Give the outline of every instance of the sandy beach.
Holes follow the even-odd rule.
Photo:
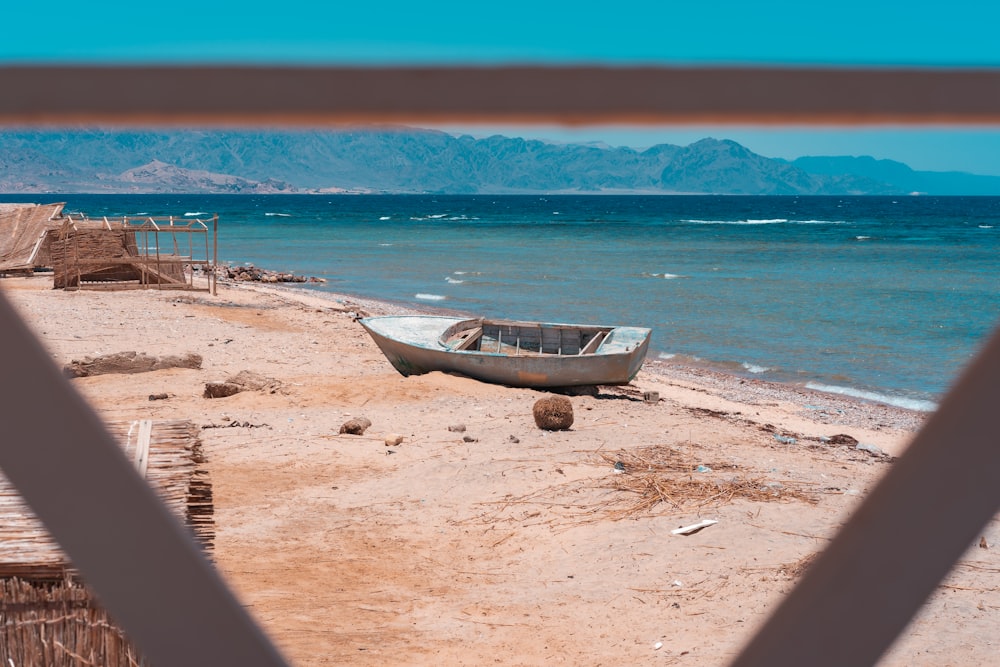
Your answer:
[[[404,379],[391,367],[354,317],[403,311],[400,307],[343,296],[254,285],[220,284],[218,297],[200,291],[53,291],[51,276],[0,279],[1,287],[62,366],[74,360],[127,351],[158,355],[201,354],[202,367],[77,378],[71,381],[105,419],[189,419],[200,426],[215,499],[216,564],[255,618],[294,665],[603,665],[636,664],[722,665],[732,658],[907,445],[925,414],[651,359],[631,385],[571,397],[575,419],[571,430],[550,432],[536,428],[531,407],[545,392],[502,387],[438,373]],[[1000,522],[995,517],[977,541],[880,664],[889,665],[995,665],[1000,642]],[[203,397],[206,383],[225,380],[245,370],[266,378],[263,388],[214,399]],[[364,436],[340,434],[340,426],[353,417],[371,420]],[[707,519],[719,522],[690,536],[670,531]],[[391,435],[403,436],[400,445],[385,444]],[[658,392],[657,402],[643,400],[645,392]]]

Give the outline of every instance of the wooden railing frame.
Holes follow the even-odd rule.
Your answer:
[[[1000,125],[1000,69],[566,67],[424,68],[134,67],[0,66],[0,125],[37,127],[81,124],[203,126],[333,126],[346,123],[419,122],[590,123],[923,124]],[[0,421],[5,427],[0,466],[80,569],[102,601],[155,665],[272,667],[286,663],[113,442],[98,417],[55,367],[52,360],[0,292],[0,364],[9,380],[0,391]],[[907,449],[733,663],[733,667],[875,665],[971,541],[1000,508],[1000,413],[1000,332],[990,339]],[[43,413],[58,405],[60,420]]]

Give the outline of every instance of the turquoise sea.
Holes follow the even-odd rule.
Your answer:
[[[219,260],[327,278],[317,289],[470,313],[538,320],[651,326],[654,330],[650,356],[696,362],[744,375],[876,398],[908,407],[930,409],[1000,320],[1000,197],[780,197],[724,196],[496,195],[64,195],[4,195],[2,201],[66,201],[66,209],[92,215],[220,215]]]

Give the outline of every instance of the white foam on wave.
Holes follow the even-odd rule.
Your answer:
[[[886,404],[915,411],[930,412],[936,410],[937,404],[932,401],[894,396],[848,387],[829,385],[813,382],[807,382],[806,388],[827,393],[838,394]]]
[[[755,225],[776,224],[787,223],[789,219],[778,218],[773,219],[758,219],[736,220],[717,220],[687,219],[680,221],[695,224],[718,225]]]
[[[653,273],[651,274],[647,274],[651,277],[666,279],[675,279],[683,277],[677,274],[665,273]]]
[[[265,212],[264,216],[279,217],[292,217],[291,214],[275,212]]]
[[[383,221],[390,220],[391,218],[391,216],[382,216],[378,218],[380,219],[378,220]]]
[[[982,224],[978,226],[981,229],[993,229],[994,227],[994,225],[988,225]]]
[[[418,300],[435,301],[441,301],[446,300],[447,296],[433,294],[423,293],[418,293],[413,296]]]
[[[658,358],[661,359],[667,360],[672,359],[676,357],[676,355],[677,354],[671,353],[662,352],[658,354]]]
[[[191,217],[209,215],[207,214],[209,213],[200,211],[198,212],[187,212],[183,215],[186,217]],[[139,215],[147,215],[144,213],[139,213],[141,214],[136,214]]]
[[[861,235],[857,235],[859,236],[855,236],[855,239],[860,241],[863,240],[868,240],[872,238],[869,236]]]
[[[445,281],[451,284],[461,284],[465,282],[464,280],[452,278],[451,276],[447,276],[446,278],[445,276]]]
[[[754,364],[748,362],[744,362],[740,365],[748,372],[754,374],[759,374],[764,373],[770,370],[770,368]]]

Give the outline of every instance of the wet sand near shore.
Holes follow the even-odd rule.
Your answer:
[[[52,291],[50,277],[0,279],[2,288],[62,366],[75,359],[127,351],[159,355],[200,354],[203,367],[77,378],[71,381],[105,419],[188,419],[200,426],[215,496],[216,564],[257,620],[294,665],[545,664],[600,665],[629,664],[721,665],[731,659],[905,447],[925,415],[878,404],[651,359],[630,386],[600,388],[596,395],[571,396],[575,419],[570,431],[539,431],[531,407],[545,392],[501,387],[437,373],[404,379],[389,364],[353,317],[404,311],[400,306],[310,291],[220,284],[219,293],[154,291]],[[993,663],[1000,639],[1000,523],[995,518],[982,535],[989,549],[973,544],[881,665],[985,665]],[[203,398],[204,386],[245,370],[273,380],[266,388],[217,399]],[[338,433],[343,422],[360,416],[372,422],[363,436]],[[670,531],[705,519],[719,522],[687,537]],[[389,435],[403,436],[400,445],[386,446]],[[642,399],[647,391],[660,395],[655,404]]]

